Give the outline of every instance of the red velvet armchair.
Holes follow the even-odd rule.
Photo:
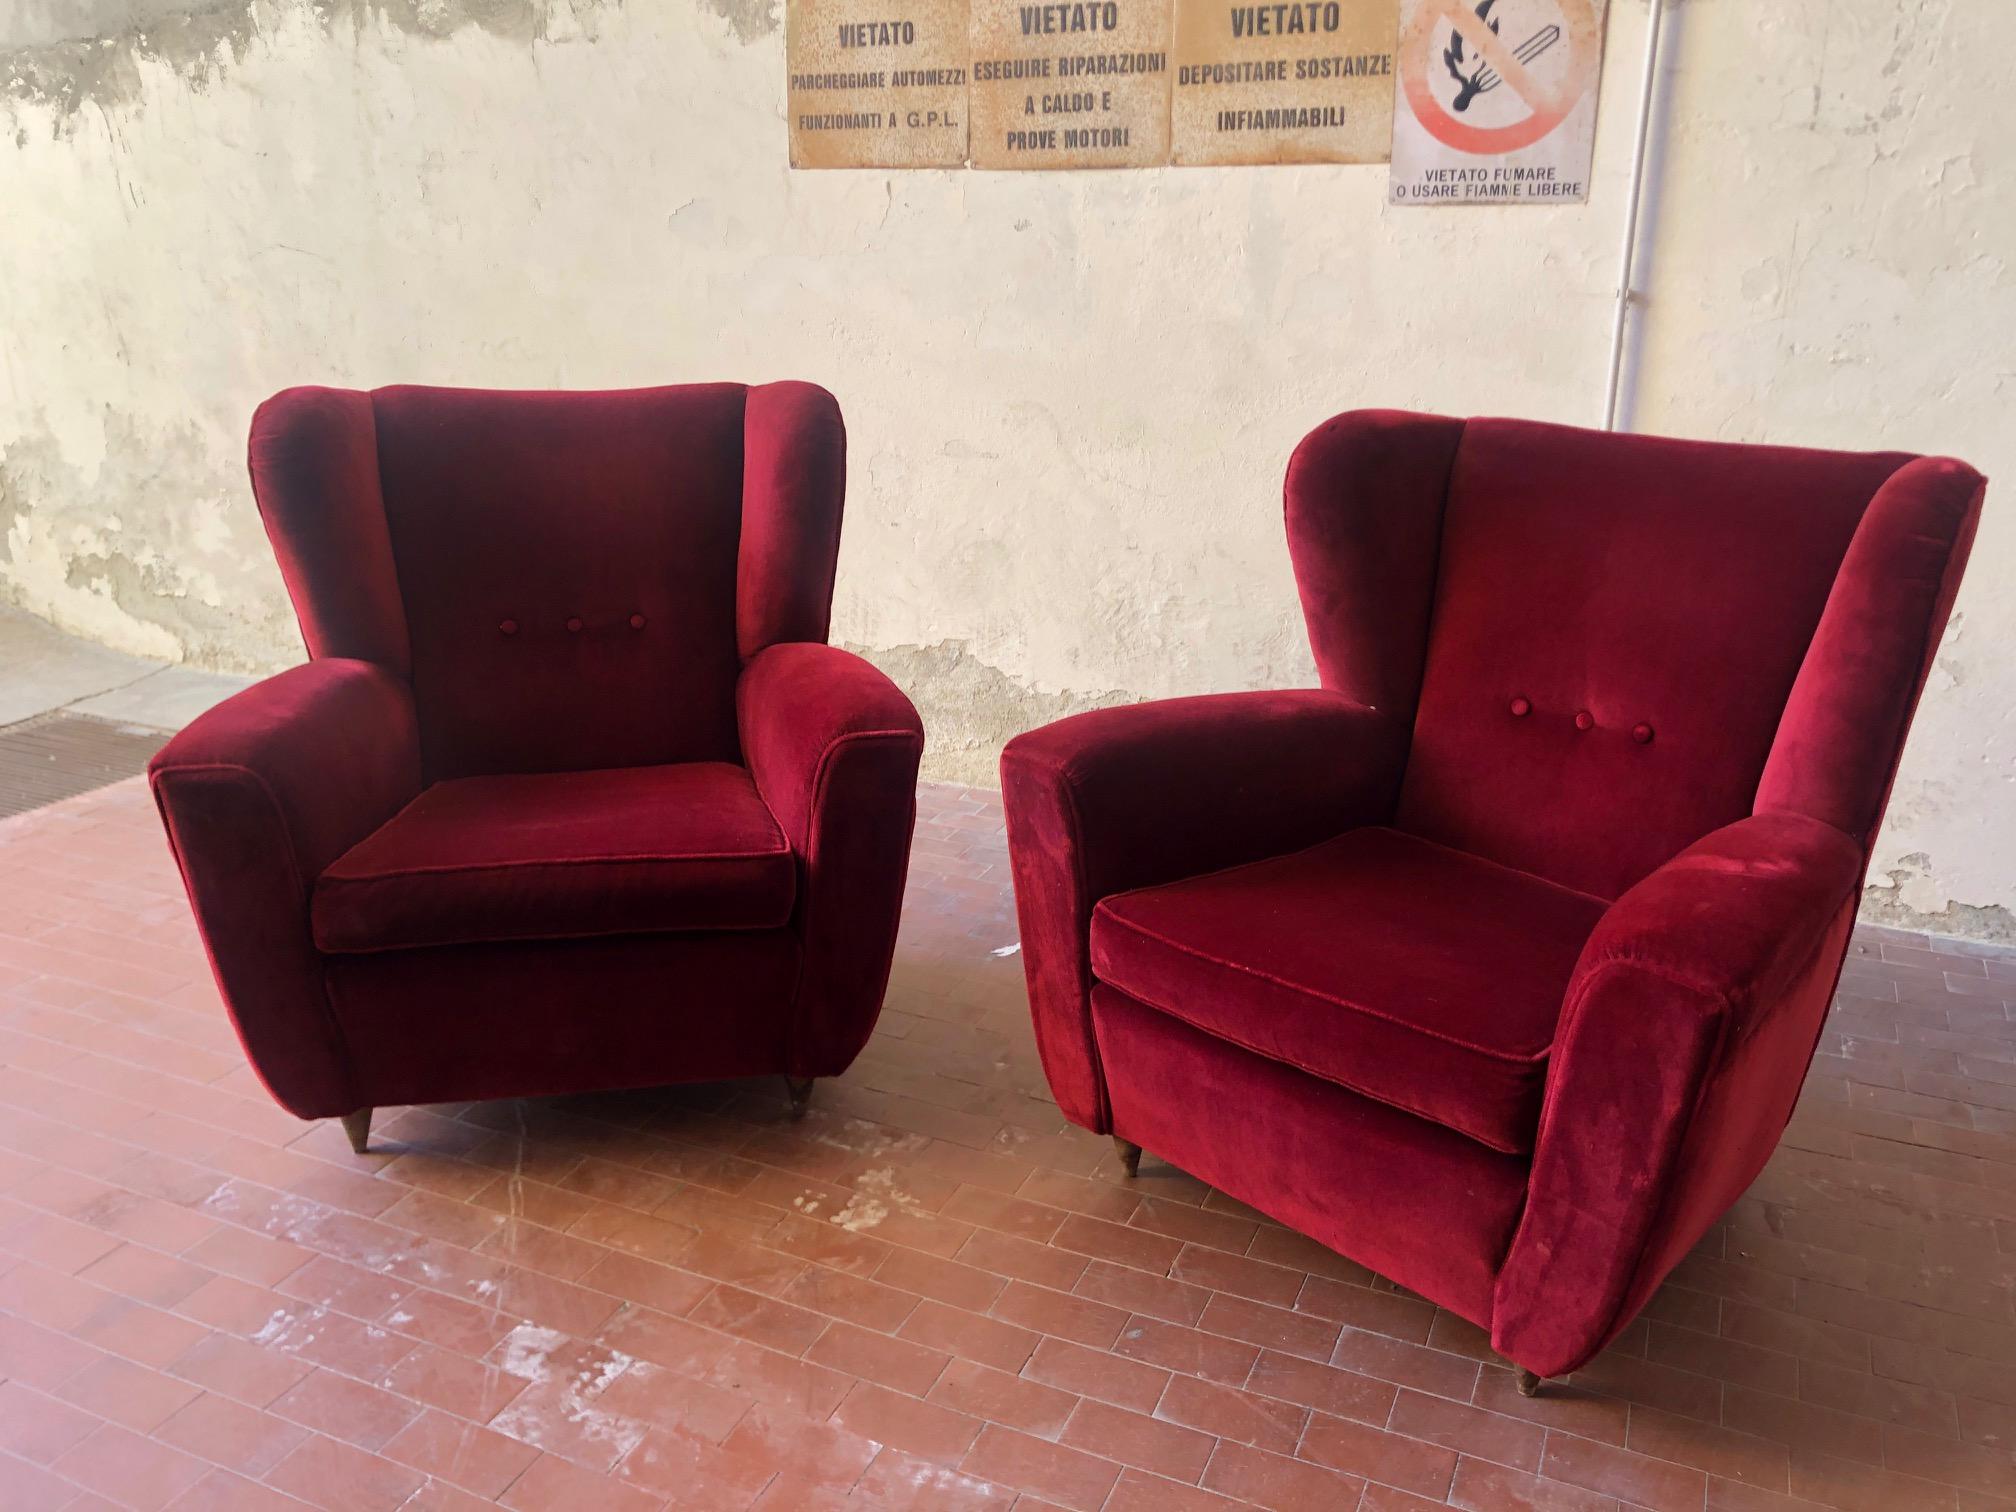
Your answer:
[[[1333,418],[1302,442],[1286,473],[1287,534],[1322,688],[1190,698],[1083,714],[1016,738],[1001,769],[1036,1039],[1051,1087],[1070,1120],[1114,1135],[1131,1170],[1145,1148],[1485,1328],[1530,1390],[1596,1355],[1761,1169],[1791,1114],[1836,980],[1900,751],[1972,542],[1984,481],[1955,460],[1675,442],[1524,423],[1367,412]]]
[[[922,727],[905,695],[866,662],[825,643],[842,514],[845,432],[833,397],[805,383],[584,393],[291,389],[262,405],[251,426],[251,481],[312,658],[231,698],[183,730],[153,761],[150,780],[221,990],[250,1060],[278,1102],[304,1119],[340,1115],[360,1151],[376,1105],[608,1089],[783,1072],[800,1111],[813,1079],[845,1070],[872,1031],[886,987],[907,863]]]

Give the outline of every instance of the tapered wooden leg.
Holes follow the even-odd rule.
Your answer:
[[[341,1123],[354,1152],[361,1154],[367,1151],[369,1133],[374,1110],[368,1106],[341,1116]]]
[[[1138,1175],[1138,1170],[1142,1152],[1142,1147],[1114,1134],[1113,1142],[1128,1176],[1132,1178]]]
[[[1542,1378],[1535,1373],[1524,1369],[1519,1369],[1517,1380],[1517,1389],[1521,1395],[1530,1398],[1537,1396],[1543,1383]]]
[[[795,1078],[786,1076],[786,1080],[791,1104],[790,1115],[793,1121],[801,1120],[805,1115],[814,1083],[814,1078]]]

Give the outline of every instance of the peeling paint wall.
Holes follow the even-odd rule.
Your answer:
[[[243,483],[243,429],[256,401],[289,382],[595,385],[804,376],[832,387],[848,412],[853,469],[835,632],[911,687],[927,717],[933,774],[991,782],[993,750],[1014,729],[1102,701],[1311,679],[1281,533],[1278,481],[1292,443],[1323,416],[1363,403],[1592,422],[1599,418],[1645,0],[1615,0],[1592,204],[1583,209],[1387,209],[1382,169],[1308,168],[1025,175],[942,172],[791,174],[785,166],[780,0],[17,0],[0,8],[0,596],[116,648],[250,672],[298,658],[298,639]],[[2004,7],[1965,0],[1687,0],[1669,6],[1670,81],[1629,414],[1639,428],[1738,439],[1951,451],[2016,481],[2011,177],[2016,101],[2004,84]],[[2016,502],[1995,500],[1881,846],[1870,904],[1883,917],[1967,933],[2016,935],[2015,660],[1997,651],[2016,637]]]

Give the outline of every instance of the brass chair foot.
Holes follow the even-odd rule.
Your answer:
[[[340,1121],[353,1151],[359,1154],[367,1153],[369,1133],[374,1110],[367,1106],[342,1116]]]
[[[1517,1389],[1522,1396],[1530,1398],[1537,1397],[1543,1383],[1542,1378],[1532,1371],[1519,1369],[1517,1379]]]
[[[802,1120],[806,1113],[815,1078],[796,1078],[788,1076],[785,1078],[790,1099],[790,1116],[793,1121]]]
[[[1137,1177],[1142,1153],[1142,1147],[1114,1134],[1113,1143],[1129,1178]]]

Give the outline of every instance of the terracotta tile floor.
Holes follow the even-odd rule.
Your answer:
[[[211,987],[143,787],[130,781],[0,825],[0,1504],[8,1508],[417,1508],[994,1508],[1177,1512],[1247,1503],[1279,1508],[1860,1509],[2016,1509],[2016,959],[1952,942],[1865,929],[1798,1119],[1765,1176],[1608,1355],[1546,1400],[1523,1401],[1477,1331],[1150,1159],[1137,1183],[1121,1181],[1106,1141],[1064,1127],[1046,1094],[1024,1013],[999,817],[991,794],[929,787],[894,984],[878,1036],[847,1079],[822,1085],[806,1123],[787,1124],[777,1083],[381,1113],[379,1154],[353,1158],[334,1125],[303,1126],[272,1107],[244,1067]]]

